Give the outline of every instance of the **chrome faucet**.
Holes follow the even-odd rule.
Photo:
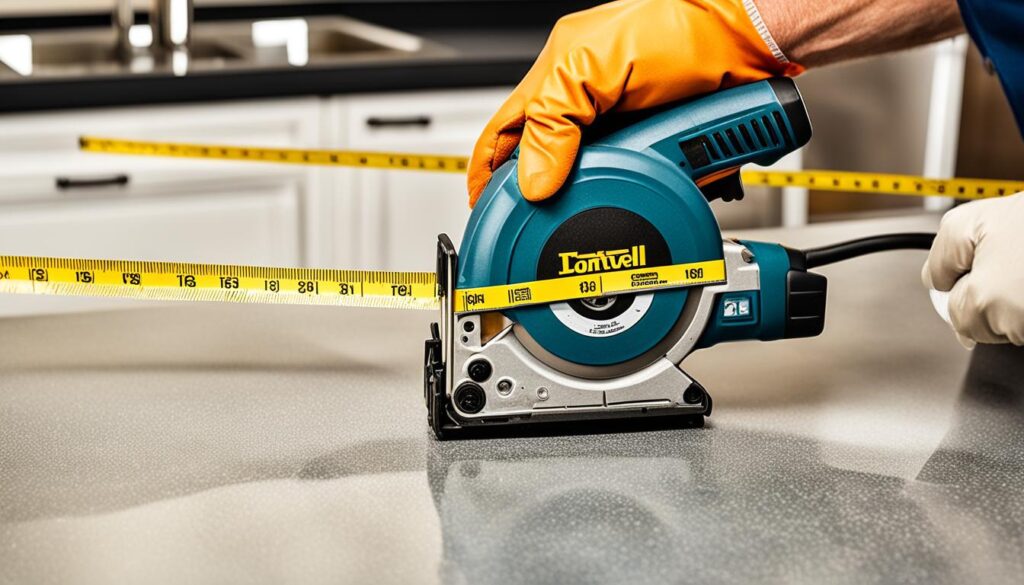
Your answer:
[[[132,0],[115,0],[115,4],[113,18],[113,22],[117,37],[117,52],[120,59],[124,61],[130,60],[132,56],[133,50],[130,40],[130,30],[134,23],[134,16]]]
[[[187,52],[193,21],[193,0],[153,0],[149,16],[152,38],[151,51],[158,57],[177,52]],[[113,21],[117,36],[117,52],[124,61],[130,61],[133,55],[133,49],[130,39],[130,30],[134,23],[133,0],[115,0],[114,16]]]
[[[152,47],[155,54],[165,54],[180,51],[187,51],[191,35],[193,20],[193,0],[153,0],[150,13],[150,23],[153,41]]]

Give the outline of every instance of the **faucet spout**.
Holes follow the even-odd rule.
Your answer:
[[[154,52],[158,54],[164,54],[187,51],[191,35],[193,19],[193,0],[153,0],[150,15]]]
[[[134,23],[134,14],[132,0],[115,0],[115,4],[113,16],[113,22],[117,37],[117,52],[120,59],[126,62],[131,59],[133,50],[130,40],[130,30]]]

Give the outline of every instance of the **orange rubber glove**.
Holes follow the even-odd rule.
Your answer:
[[[538,201],[551,197],[564,183],[572,167],[581,141],[581,126],[589,126],[597,116],[610,112],[639,110],[778,75],[797,75],[804,67],[788,62],[776,46],[774,54],[751,20],[761,21],[752,4],[749,16],[742,0],[620,0],[560,18],[534,65],[487,126],[475,145],[468,176],[471,207],[475,204],[494,171],[520,146],[518,174],[520,188],[527,200]]]

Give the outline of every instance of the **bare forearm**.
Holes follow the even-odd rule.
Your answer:
[[[949,37],[964,31],[955,0],[754,0],[768,29],[783,52],[792,61],[811,67],[908,48]]]

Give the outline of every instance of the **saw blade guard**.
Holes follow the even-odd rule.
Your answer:
[[[457,289],[546,279],[562,276],[719,259],[723,258],[721,233],[708,201],[721,193],[721,185],[739,177],[734,171],[747,162],[769,165],[806,142],[811,129],[794,83],[784,78],[728,89],[631,120],[620,129],[604,129],[589,135],[564,188],[553,198],[537,205],[521,197],[517,179],[517,160],[515,156],[496,171],[471,215],[461,245]],[[595,300],[536,306],[507,311],[506,316],[521,326],[545,350],[574,363],[597,366],[617,364],[642,356],[661,342],[675,327],[691,290],[677,289]]]

